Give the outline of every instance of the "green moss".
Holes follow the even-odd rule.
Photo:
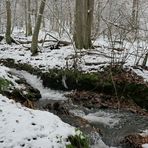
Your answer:
[[[99,83],[100,77],[98,73],[85,73],[75,70],[71,70],[55,69],[51,69],[52,70],[48,70],[50,71],[43,74],[42,74],[41,78],[43,81],[43,85],[46,87],[50,87],[56,89],[65,89],[62,81],[64,77],[69,90],[76,89],[83,90],[91,90],[96,89]]]
[[[80,89],[91,90],[96,89],[98,86],[100,81],[99,74],[95,73],[83,73],[79,75],[78,78],[78,86]]]
[[[11,82],[7,80],[0,77],[0,93],[2,93],[4,91],[8,90],[10,85],[11,84],[13,84]]]
[[[71,144],[66,145],[66,148],[89,148],[89,144],[88,139],[80,130],[76,130],[76,135],[72,136],[69,136],[68,139],[69,140]]]

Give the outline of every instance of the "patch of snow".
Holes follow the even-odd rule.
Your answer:
[[[142,131],[143,132],[139,135],[146,137],[144,136],[148,136],[148,130],[146,130]]]
[[[27,148],[29,147],[34,148],[52,148],[52,147],[56,148],[60,148],[60,147],[64,148],[67,143],[66,138],[70,135],[74,135],[75,133],[75,128],[61,121],[61,119],[53,114],[45,111],[34,110],[23,107],[18,103],[16,103],[12,100],[10,100],[0,94],[0,147],[2,148],[7,147],[13,147],[18,148],[22,147]]]
[[[142,148],[148,148],[148,144],[144,144],[143,143]]]
[[[137,75],[142,77],[144,80],[148,82],[148,71],[143,69],[139,70],[141,69],[132,69]]]
[[[10,69],[4,66],[0,65],[0,78],[6,79],[7,80],[13,83],[13,84],[16,88],[20,88],[20,86],[14,81],[19,79],[15,76],[13,75],[12,75],[9,73]]]

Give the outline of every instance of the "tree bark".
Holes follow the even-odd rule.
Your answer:
[[[94,0],[76,0],[75,21],[74,28],[75,26],[74,33],[74,39],[76,47],[76,48],[81,49],[83,48],[86,49],[92,48],[91,35],[91,29],[93,18],[94,2]]]
[[[27,38],[28,27],[27,26],[28,23],[27,22],[27,4],[25,0],[24,2],[24,8],[25,12],[24,10],[25,16],[25,34]]]
[[[31,49],[32,55],[36,55],[37,54],[38,46],[38,36],[41,24],[42,20],[42,18],[45,6],[46,0],[41,0],[40,9],[39,7],[39,12],[35,26],[33,35],[32,40]]]
[[[137,30],[138,26],[138,14],[139,4],[139,0],[133,0],[132,13],[132,27],[133,31]]]
[[[11,44],[12,43],[11,32],[11,4],[9,0],[6,0],[6,4],[7,18],[6,31],[5,35],[6,41],[7,44]]]
[[[16,0],[15,3],[14,7],[13,20],[13,25],[11,31],[12,33],[14,29],[14,28],[17,24],[16,23],[16,14],[17,8],[18,0]]]
[[[27,3],[27,36],[28,36],[32,35],[32,31],[31,18],[31,7],[30,9],[31,4],[31,0],[28,0]]]

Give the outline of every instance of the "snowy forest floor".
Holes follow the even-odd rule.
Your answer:
[[[140,83],[140,88],[147,90],[148,89],[148,64],[143,68],[140,66],[143,60],[142,56],[146,48],[142,41],[138,46],[136,42],[131,44],[127,42],[122,44],[118,43],[113,48],[107,39],[100,38],[93,43],[96,47],[95,49],[87,50],[81,50],[77,51],[77,57],[75,57],[75,51],[72,45],[64,46],[60,47],[60,49],[50,49],[50,45],[55,43],[48,43],[48,42],[43,45],[47,47],[42,47],[42,44],[39,44],[40,50],[37,56],[31,56],[30,48],[30,44],[19,45],[13,44],[8,46],[3,40],[0,44],[0,60],[1,64],[0,69],[0,78],[5,79],[11,82],[15,88],[22,89],[23,86],[16,83],[17,78],[17,74],[11,74],[12,70],[8,68],[9,67],[17,69],[22,70],[28,70],[23,68],[22,64],[26,64],[32,67],[32,69],[38,69],[43,73],[49,72],[49,69],[54,69],[63,70],[68,69],[72,70],[75,66],[75,60],[77,61],[76,66],[77,70],[84,73],[89,73],[91,74],[99,72],[104,76],[100,78],[108,77],[106,75],[113,75],[112,83],[116,82],[130,83],[139,84],[135,86],[137,87]],[[13,101],[1,95],[0,98],[0,117],[1,115],[0,124],[0,147],[38,147],[45,148],[48,144],[50,148],[54,147],[56,148],[60,147],[64,148],[66,144],[70,144],[66,140],[69,135],[75,135],[75,128],[67,124],[62,122],[60,118],[53,114],[49,112],[30,109],[24,107],[20,104]],[[92,108],[89,106],[97,107],[110,107],[118,109],[120,104],[121,108],[126,108],[131,111],[138,114],[147,116],[147,111],[140,107],[130,101],[124,102],[125,101],[118,102],[116,97],[117,94],[113,97],[107,94],[105,97],[109,97],[106,102],[100,100],[102,96],[94,94],[93,89],[90,89],[89,92],[85,91],[81,92],[73,92],[70,96],[73,102],[80,104],[85,107]],[[60,100],[65,100],[65,97],[62,97],[61,93],[54,92],[48,96],[49,89],[43,90],[40,89],[41,97],[47,100],[49,96],[55,96],[51,99],[56,100],[59,96]],[[114,71],[109,71],[105,72],[106,68],[110,67],[111,62],[113,66],[120,65],[123,68],[122,73],[114,75]],[[27,83],[35,88],[36,90],[42,87],[41,84],[37,86],[37,81],[31,81],[35,77],[31,77]],[[18,35],[13,37],[17,40],[27,41],[31,39],[29,38],[21,37]],[[62,86],[63,84],[66,90],[68,83],[64,75],[62,78]],[[23,76],[28,79],[31,76],[23,72]],[[5,90],[5,84],[7,87],[7,83],[8,82],[4,83],[4,88],[0,88]],[[148,98],[146,91],[143,97]],[[145,142],[140,144],[147,143],[148,143],[148,136]],[[113,85],[113,89],[117,90],[114,84]],[[13,60],[15,67],[11,65]],[[142,146],[147,148],[147,144]],[[102,148],[106,146],[103,143]],[[5,67],[3,64],[7,65],[8,67]],[[148,100],[144,99],[147,101],[144,103],[148,103]],[[31,104],[30,107],[34,108]],[[78,97],[81,100],[77,100]],[[97,104],[99,106],[94,106]],[[39,37],[42,38],[42,35]],[[30,87],[30,91],[32,90]]]

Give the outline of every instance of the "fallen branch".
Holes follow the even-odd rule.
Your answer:
[[[63,40],[59,41],[59,45],[60,44],[64,46],[67,46],[71,44],[71,42],[65,41],[61,41]],[[23,41],[17,40],[17,42],[19,42],[21,44],[31,44],[33,42],[31,41]],[[41,39],[41,40],[38,41],[38,43],[49,42],[58,42],[55,40],[45,40],[45,41]]]

